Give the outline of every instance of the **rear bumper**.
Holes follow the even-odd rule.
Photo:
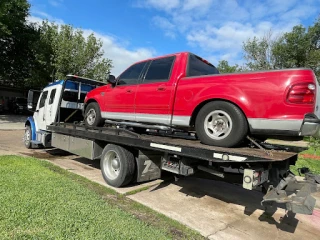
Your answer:
[[[303,121],[301,126],[299,135],[302,136],[309,136],[320,137],[320,119],[314,114],[306,114]]]

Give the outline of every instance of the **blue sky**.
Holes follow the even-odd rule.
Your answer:
[[[274,36],[290,30],[294,25],[301,24],[308,26],[312,24],[320,14],[320,0],[204,0],[92,0],[88,1],[82,0],[29,0],[31,7],[31,14],[28,21],[38,22],[45,19],[61,24],[69,24],[83,29],[86,36],[93,32],[97,37],[102,39],[105,56],[113,60],[114,68],[112,72],[116,75],[120,74],[125,68],[136,61],[155,56],[182,51],[191,51],[209,60],[215,65],[221,60],[227,60],[232,64],[243,64],[242,42],[253,36],[262,36],[271,30]]]

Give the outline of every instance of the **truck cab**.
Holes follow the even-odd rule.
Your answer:
[[[56,122],[74,122],[83,120],[83,116],[82,112],[84,99],[87,93],[97,87],[105,85],[105,83],[86,78],[80,77],[73,75],[67,75],[65,80],[58,80],[48,85],[41,91],[33,90],[29,90],[28,97],[28,110],[33,112],[33,117],[28,117],[25,124],[26,130],[25,129],[24,143],[27,148],[32,148],[37,145],[47,147],[51,147],[51,132],[47,130],[47,126],[48,126]]]

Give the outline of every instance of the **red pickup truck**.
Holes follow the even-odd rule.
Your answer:
[[[88,93],[85,100],[85,123],[90,126],[100,126],[107,120],[112,123],[130,126],[137,130],[148,128],[176,129],[188,131],[195,131],[198,138],[205,144],[226,147],[232,147],[241,143],[247,135],[256,136],[296,136],[317,135],[320,124],[319,118],[320,114],[319,104],[319,86],[314,73],[309,69],[294,69],[228,74],[220,74],[216,67],[205,60],[189,52],[182,52],[145,60],[134,64],[127,69],[116,79],[111,74],[108,80],[110,84],[95,89]]]

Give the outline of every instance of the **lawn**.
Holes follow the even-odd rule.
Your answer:
[[[111,190],[89,181],[59,168],[50,163],[32,158],[28,158],[13,156],[1,156],[0,161],[0,232],[1,239],[173,239],[183,239],[187,238],[202,239],[200,235],[180,224],[143,206],[115,193]]]
[[[320,148],[315,148],[311,146],[308,149],[300,153],[297,161],[295,166],[291,166],[291,171],[292,171],[296,174],[298,174],[298,170],[296,169],[303,167],[308,167],[313,173],[320,174],[320,159],[313,159],[305,156],[313,156],[316,158],[320,156]]]

